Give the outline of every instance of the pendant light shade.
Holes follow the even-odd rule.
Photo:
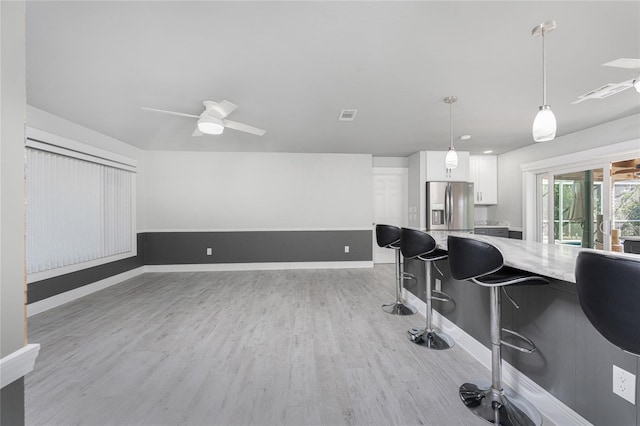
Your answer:
[[[532,130],[534,142],[543,142],[555,139],[557,125],[555,117],[546,101],[546,61],[545,38],[546,33],[553,31],[556,27],[555,21],[548,21],[533,28],[532,33],[532,37],[541,36],[542,40],[542,48],[543,86],[543,93],[542,106],[539,107],[539,111],[534,120]]]
[[[553,140],[556,134],[556,120],[554,115],[549,106],[546,105],[541,107],[534,120],[533,127],[533,137],[535,142],[543,142]]]
[[[452,118],[452,112],[451,105],[457,101],[457,96],[449,96],[443,99],[445,103],[449,104],[450,108],[450,144],[449,149],[445,157],[445,167],[447,170],[449,172],[457,167],[458,163],[458,156],[453,146]]]
[[[458,164],[458,156],[456,152],[453,148],[450,148],[447,153],[445,157],[445,167],[450,170],[456,168]]]

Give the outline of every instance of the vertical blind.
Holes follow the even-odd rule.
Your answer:
[[[27,148],[26,159],[26,221],[27,273],[38,273],[133,251],[134,173],[128,170],[40,149]]]

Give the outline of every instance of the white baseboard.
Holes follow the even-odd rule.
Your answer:
[[[40,344],[27,344],[18,350],[0,359],[0,388],[3,388],[29,373],[34,368],[35,362],[40,350]]]
[[[107,278],[54,296],[27,305],[27,315],[28,317],[48,310],[72,301],[108,287],[118,284],[128,279],[138,276],[145,272],[145,268],[143,266]]]
[[[166,265],[145,265],[145,272],[198,272],[221,271],[248,271],[271,270],[304,269],[337,269],[360,268],[373,268],[373,261],[338,261],[334,262],[282,262],[260,263],[231,263],[209,264],[188,264]]]
[[[555,424],[562,425],[590,426],[593,425],[524,374],[508,363],[503,360],[502,377],[504,384],[531,402],[541,413]],[[491,350],[485,346],[438,312],[433,310],[433,321],[434,325],[449,334],[459,346],[480,362],[486,368],[491,370]],[[403,297],[409,304],[416,308],[421,315],[426,316],[426,304],[410,292],[403,290]]]

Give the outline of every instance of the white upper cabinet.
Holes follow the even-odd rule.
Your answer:
[[[458,157],[458,166],[451,171],[451,176],[447,175],[447,171],[445,167],[445,158],[447,151],[425,151],[426,169],[426,181],[461,181],[465,182],[470,181],[469,166],[469,161],[470,157],[469,152],[465,152],[457,151]]]
[[[497,156],[493,155],[480,155],[469,157],[470,180],[474,183],[475,201],[474,205],[488,205],[497,204]]]

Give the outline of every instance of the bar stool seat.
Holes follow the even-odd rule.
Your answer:
[[[629,353],[640,356],[640,323],[640,259],[618,256],[601,252],[581,251],[578,255],[575,268],[576,288],[580,304],[583,311],[596,330],[614,345]]]
[[[524,271],[504,266],[504,258],[498,248],[484,241],[449,235],[448,240],[449,263],[452,277],[458,280],[469,280],[479,285],[490,288],[490,317],[492,364],[492,383],[488,389],[481,389],[477,384],[465,383],[460,387],[459,395],[463,403],[478,416],[497,425],[509,426],[514,425],[538,426],[542,424],[542,417],[535,407],[519,395],[514,393],[506,394],[503,388],[501,377],[502,357],[501,353],[502,345],[527,353],[535,352],[536,348],[532,341],[519,333],[501,328],[501,289],[506,294],[505,287],[513,285],[532,285],[549,284],[547,279]],[[521,347],[502,340],[503,331],[526,341],[529,347]],[[519,307],[507,294],[514,306]]]
[[[376,240],[379,247],[388,248],[395,250],[395,258],[396,298],[396,302],[385,304],[381,307],[386,313],[397,315],[410,315],[414,314],[418,311],[413,307],[402,302],[403,280],[412,278],[410,275],[403,272],[402,267],[400,248],[401,232],[400,228],[392,225],[378,224],[376,227]]]
[[[425,232],[413,229],[405,228],[401,228],[401,241],[400,245],[402,254],[405,258],[412,259],[416,259],[424,261],[426,281],[426,295],[425,299],[426,307],[426,323],[425,328],[413,328],[407,332],[409,339],[415,343],[434,350],[440,350],[449,349],[455,345],[454,341],[450,336],[438,329],[433,327],[432,322],[432,300],[451,301],[451,297],[446,293],[432,290],[431,277],[431,270],[432,262],[447,259],[448,254],[445,250],[437,249],[436,243],[432,236]],[[435,297],[433,293],[437,294]]]

